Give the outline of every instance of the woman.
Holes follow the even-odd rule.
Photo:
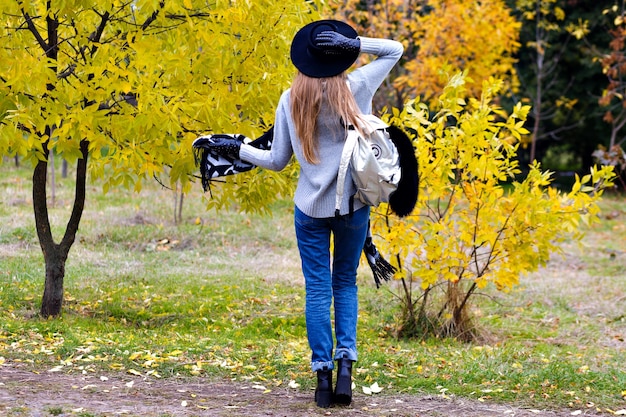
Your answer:
[[[370,114],[373,95],[402,55],[404,47],[397,41],[359,37],[353,28],[341,21],[323,20],[306,25],[294,37],[291,48],[291,59],[298,72],[290,88],[282,94],[276,113],[271,150],[261,150],[235,140],[221,139],[211,144],[211,152],[236,157],[267,169],[283,170],[294,153],[300,164],[300,173],[295,196],[295,228],[306,288],[306,306],[305,311],[308,340],[312,352],[311,367],[317,374],[316,404],[321,407],[329,407],[332,403],[348,405],[352,400],[351,379],[352,363],[357,360],[356,333],[358,305],[356,280],[358,264],[368,228],[369,208],[355,198],[352,215],[349,209],[349,198],[356,190],[348,173],[339,217],[335,213],[335,196],[339,163],[348,125],[359,126],[359,114]],[[376,55],[377,60],[346,74],[361,52]],[[336,348],[333,342],[330,307],[334,300]],[[337,382],[333,396],[332,384],[333,359],[337,361]],[[334,250],[331,258],[331,236]]]

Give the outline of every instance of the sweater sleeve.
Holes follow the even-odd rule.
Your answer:
[[[240,149],[240,158],[253,164],[270,170],[279,171],[285,168],[289,162],[293,153],[290,137],[288,121],[288,107],[284,104],[289,102],[286,91],[281,98],[275,115],[274,132],[271,150],[262,150],[254,147],[247,144],[243,144]]]
[[[371,54],[393,60],[392,67],[400,58],[404,51],[404,47],[400,42],[393,40],[378,38],[369,38],[360,36],[359,38],[361,42],[361,52]]]
[[[361,53],[375,55],[377,58],[371,62],[359,68],[352,72],[352,78],[356,80],[363,80],[367,85],[369,92],[373,95],[383,82],[391,70],[401,58],[404,51],[404,47],[400,42],[392,40],[375,38],[359,37],[361,44]]]

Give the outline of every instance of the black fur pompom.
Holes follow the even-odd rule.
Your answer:
[[[401,178],[399,182],[397,190],[390,196],[389,204],[394,213],[401,217],[409,215],[413,210],[417,202],[419,189],[418,162],[415,155],[415,150],[410,139],[404,131],[397,126],[391,125],[387,128],[391,139],[399,152],[401,172]]]

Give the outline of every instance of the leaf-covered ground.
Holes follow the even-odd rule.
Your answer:
[[[452,416],[475,417],[508,416],[546,416],[597,415],[593,409],[563,412],[518,408],[514,405],[493,404],[445,396],[393,395],[382,394],[370,396],[355,392],[353,404],[349,407],[317,408],[313,401],[313,393],[289,387],[267,387],[257,384],[252,384],[212,381],[200,378],[170,379],[145,379],[130,375],[113,374],[105,375],[82,375],[55,373],[38,374],[15,367],[1,366],[0,371],[0,415],[13,416],[114,416],[118,415],[150,417],[179,416],[285,416],[382,416],[405,417]]]

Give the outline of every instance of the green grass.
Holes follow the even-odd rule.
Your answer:
[[[0,166],[0,362],[5,366],[17,363],[37,371],[55,370],[70,373],[107,371],[138,374],[151,378],[189,375],[280,385],[294,379],[305,389],[313,387],[304,319],[304,292],[292,224],[293,204],[287,200],[274,204],[272,217],[243,214],[232,211],[206,211],[199,183],[185,199],[182,223],[173,223],[174,193],[150,183],[140,195],[118,189],[103,196],[97,183],[89,185],[86,208],[76,242],[66,266],[65,299],[62,317],[46,321],[37,315],[43,288],[43,259],[36,236],[30,199],[29,170],[5,164]],[[481,343],[466,344],[453,340],[398,340],[391,336],[398,320],[399,308],[392,292],[398,288],[392,283],[377,291],[366,265],[360,269],[359,359],[354,378],[358,387],[377,383],[389,392],[462,396],[468,398],[511,403],[532,408],[613,410],[626,408],[626,246],[626,201],[615,196],[602,202],[602,221],[590,227],[581,247],[572,243],[564,246],[565,258],[555,257],[545,269],[520,279],[521,285],[506,295],[491,289],[474,300],[473,313],[484,337]],[[69,178],[57,184],[56,205],[50,209],[57,241],[67,219],[72,187]]]

